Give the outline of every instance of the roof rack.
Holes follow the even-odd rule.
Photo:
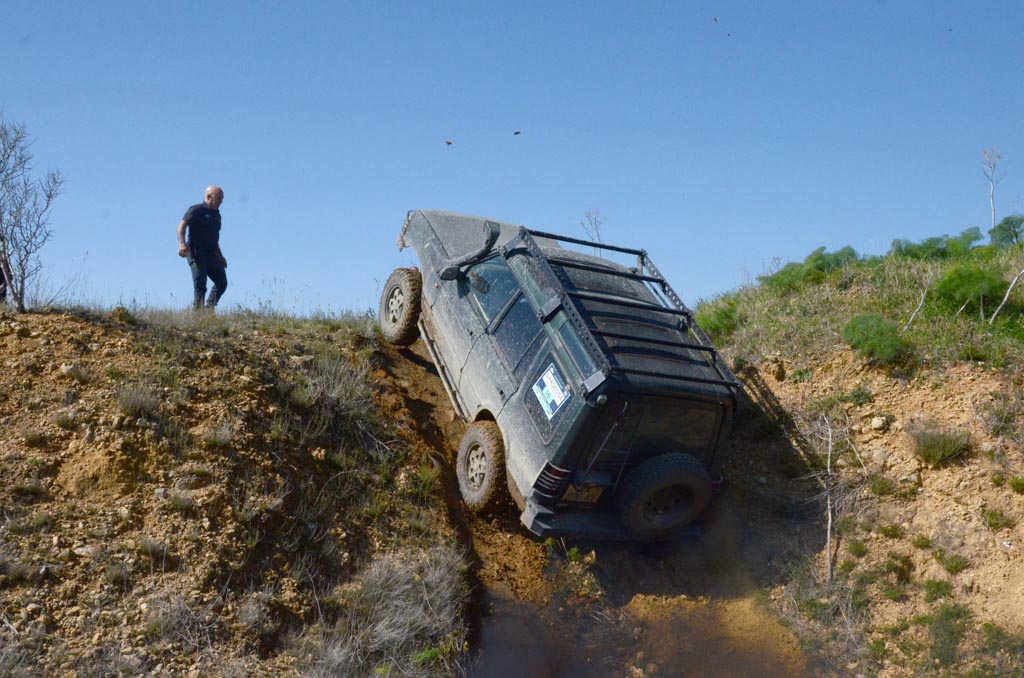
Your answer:
[[[723,386],[733,389],[742,387],[684,303],[654,264],[645,250],[617,246],[529,229],[522,227],[514,239],[501,248],[501,253],[507,258],[521,245],[536,259],[545,283],[556,293],[556,298],[544,303],[540,314],[542,321],[551,317],[559,308],[563,309],[602,371],[642,375]],[[623,339],[642,344],[684,350],[694,350],[706,353],[718,377],[714,379],[693,376],[664,374],[612,365],[596,340],[595,336]],[[640,309],[681,318],[679,330],[687,332],[694,342],[680,342],[611,332],[589,327],[584,320],[576,304],[576,300],[598,302],[615,306]],[[567,291],[555,271],[555,267],[574,269],[635,280],[642,283],[651,293],[658,304],[610,297],[602,295]],[[549,256],[541,248],[534,238],[541,238],[637,256],[637,265],[630,271],[621,271]]]

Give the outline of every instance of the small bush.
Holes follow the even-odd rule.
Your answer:
[[[866,555],[868,550],[866,544],[860,540],[851,540],[847,546],[847,551],[854,557],[860,558]]]
[[[849,403],[860,406],[873,402],[874,396],[870,389],[861,384],[849,392],[841,395],[838,398],[840,402]]]
[[[973,443],[967,434],[942,429],[930,421],[921,421],[913,424],[907,429],[914,442],[915,451],[918,456],[932,467],[937,468],[969,453],[973,448]]]
[[[909,347],[900,336],[896,324],[875,314],[865,314],[853,318],[842,328],[842,339],[857,351],[858,355],[883,365],[894,365],[905,361],[909,354]]]
[[[48,438],[44,432],[25,432],[23,436],[24,443],[27,447],[40,449],[45,448],[48,444]]]
[[[929,579],[924,582],[924,590],[925,594],[924,598],[926,602],[933,602],[941,598],[948,597],[952,591],[952,586],[951,582],[943,580],[937,580]]]
[[[918,549],[922,549],[930,548],[932,544],[932,539],[924,535],[919,534],[914,536],[911,540],[911,544]]]
[[[827,273],[839,269],[858,260],[858,255],[852,247],[848,246],[831,253],[826,252],[824,246],[815,250],[801,263],[792,262],[788,264],[774,274],[762,276],[758,278],[766,287],[782,291],[790,291],[798,289],[807,284],[819,283],[825,280]]]
[[[151,419],[155,419],[160,407],[160,399],[154,385],[144,382],[137,382],[118,389],[116,395],[116,401],[121,412],[130,417],[143,417]]]
[[[699,302],[696,311],[696,319],[698,323],[710,336],[717,343],[725,342],[735,332],[741,321],[741,317],[738,305],[738,294],[726,294],[711,300]]]
[[[75,425],[75,416],[73,412],[66,408],[58,411],[54,416],[52,420],[55,425],[62,430],[69,431],[73,429]]]
[[[898,525],[888,525],[880,527],[879,532],[884,536],[891,539],[898,539],[904,536],[904,529]]]
[[[982,649],[989,655],[1001,652],[1006,653],[1012,657],[1018,659],[1024,654],[1024,637],[1020,634],[1011,634],[993,623],[983,623],[981,628],[984,639],[982,643]]]
[[[972,616],[970,611],[967,607],[959,605],[942,604],[936,614],[929,619],[928,631],[932,641],[931,650],[931,656],[940,666],[949,666],[956,660],[960,643],[965,636],[968,624]]]
[[[949,574],[957,574],[965,570],[969,567],[969,561],[966,557],[956,554],[947,554],[944,550],[940,549],[935,554],[936,559]]]
[[[1024,401],[1019,393],[1008,394],[1001,392],[995,392],[990,394],[991,399],[983,403],[979,409],[983,420],[990,434],[999,437],[1006,437],[1016,441],[1021,441],[1021,421],[1024,416]]]
[[[898,584],[886,584],[883,588],[883,594],[886,599],[898,602],[906,599],[907,595],[907,591],[905,586]]]
[[[965,230],[959,236],[953,237],[946,235],[927,238],[918,243],[913,243],[907,240],[901,239],[894,240],[891,246],[890,255],[918,260],[936,260],[965,255],[970,252],[973,245],[982,239],[980,231],[976,226]]]
[[[966,304],[976,306],[988,300],[994,309],[1005,293],[1008,284],[996,272],[971,265],[957,265],[947,270],[939,279],[934,288],[936,297],[957,308]]]
[[[1012,491],[1018,494],[1024,493],[1024,477],[1018,476],[1014,476],[1009,479],[1009,484]]]
[[[897,581],[901,584],[908,584],[911,580],[911,575],[914,569],[914,565],[910,556],[903,554],[898,554],[890,557],[887,561],[885,567],[886,572],[894,575]]]
[[[877,496],[886,496],[894,494],[898,488],[896,481],[889,477],[881,474],[876,474],[871,476],[869,483],[869,487],[872,493]]]
[[[986,506],[981,507],[981,516],[987,527],[991,530],[996,531],[1011,527],[1016,523],[1013,519],[998,509],[989,508]]]

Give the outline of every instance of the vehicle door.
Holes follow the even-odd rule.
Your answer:
[[[536,340],[542,329],[536,314],[523,294],[512,272],[503,258],[495,257],[472,267],[465,279],[473,301],[473,305],[486,329],[486,339],[475,342],[469,361],[463,371],[459,388],[465,395],[472,394],[472,398],[466,397],[470,408],[487,408],[496,416],[506,402],[518,389],[518,381],[515,375],[516,368],[532,343]]]

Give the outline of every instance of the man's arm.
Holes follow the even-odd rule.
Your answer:
[[[189,249],[185,239],[187,224],[185,220],[181,220],[177,228],[178,246],[178,255],[181,257],[188,257]]]

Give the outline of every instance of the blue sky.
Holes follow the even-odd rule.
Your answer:
[[[996,195],[997,217],[1024,210],[1024,88],[1019,73],[1024,57],[1024,4],[1017,2],[294,2],[60,2],[5,0],[0,15],[0,111],[29,128],[38,170],[59,167],[68,180],[52,216],[53,239],[43,252],[43,283],[83,303],[185,307],[191,296],[188,268],[176,253],[175,225],[211,182],[224,187],[222,247],[229,261],[230,287],[222,303],[298,312],[357,310],[376,306],[382,282],[394,267],[416,263],[410,250],[399,253],[394,243],[407,209],[420,208],[467,212],[579,237],[585,212],[600,210],[606,242],[645,248],[689,304],[748,283],[774,262],[801,260],[818,246],[882,254],[896,237],[914,240],[990,225],[987,186],[980,164],[982,148],[996,147],[1004,156]]]

